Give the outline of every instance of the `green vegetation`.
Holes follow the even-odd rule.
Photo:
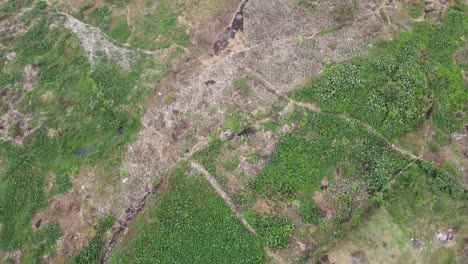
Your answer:
[[[311,197],[313,193],[307,193],[310,195],[305,195],[300,197],[302,201],[301,200],[300,205],[297,211],[302,216],[305,221],[314,224],[319,224],[322,219],[325,215],[321,208],[317,205],[313,199],[313,197]]]
[[[410,17],[415,19],[421,17],[423,14],[424,16],[424,1],[422,0],[410,0],[407,6],[407,10],[408,14]]]
[[[232,131],[237,134],[241,132],[248,126],[247,119],[247,114],[242,111],[242,110],[237,108],[236,106],[231,104],[232,105],[228,105],[225,111],[224,120],[224,125],[226,129]]]
[[[292,222],[286,218],[279,216],[271,216],[259,214],[252,211],[245,212],[245,217],[252,226],[253,228],[257,230],[259,236],[262,240],[269,248],[274,249],[279,249],[288,247],[289,243],[289,238],[294,228],[294,226]]]
[[[246,96],[250,95],[251,91],[250,87],[247,81],[248,81],[247,78],[243,77],[242,78],[236,79],[233,81],[233,85],[234,89],[238,91],[244,95],[245,96]]]
[[[25,7],[32,5],[34,1],[32,0],[6,0],[1,2],[0,5],[0,19],[7,17],[11,14],[16,12],[22,8]]]
[[[318,5],[317,1],[315,0],[296,0],[296,5],[300,8],[305,11],[312,11],[316,9]]]
[[[78,12],[75,16],[79,19],[85,22],[94,26],[98,27],[111,38],[121,43],[126,43],[131,34],[131,31],[128,24],[125,16],[112,16],[113,10],[106,6],[99,7],[95,8],[90,12],[86,18],[82,15],[86,11],[94,6],[91,4],[86,4],[81,7]]]
[[[59,225],[55,223],[53,224],[49,224],[34,233],[33,238],[34,247],[30,248],[30,251],[26,251],[21,260],[25,263],[34,263],[38,260],[41,255],[53,252],[55,248],[55,244],[61,235],[61,231]]]
[[[75,16],[79,19],[94,26],[101,28],[109,37],[119,42],[124,43],[128,42],[133,46],[139,48],[154,50],[166,48],[173,44],[182,45],[186,44],[188,37],[183,27],[178,24],[178,12],[177,5],[169,1],[161,0],[152,2],[148,2],[149,7],[153,6],[154,12],[138,16],[132,18],[134,28],[131,30],[125,16],[112,15],[114,10],[126,6],[129,0],[105,0],[109,5],[104,5],[100,7],[95,7],[85,18],[84,12],[94,6],[89,4],[83,5]]]
[[[115,182],[112,172],[119,163],[126,146],[134,137],[139,128],[139,118],[143,111],[141,104],[147,96],[147,92],[142,88],[140,78],[143,66],[153,70],[160,66],[148,63],[143,59],[134,64],[131,71],[126,72],[103,59],[92,68],[76,37],[62,26],[52,26],[47,15],[40,13],[38,22],[25,33],[14,40],[14,50],[17,55],[15,59],[0,71],[0,84],[9,95],[0,99],[7,100],[15,96],[24,96],[16,106],[21,113],[31,113],[32,119],[28,122],[36,130],[25,138],[21,128],[16,124],[9,130],[22,141],[22,146],[6,141],[0,143],[0,159],[3,167],[0,172],[0,250],[13,250],[21,246],[28,253],[34,246],[36,233],[31,230],[31,221],[38,211],[46,206],[54,194],[67,192],[72,186],[69,177],[78,172],[82,162],[102,168],[104,172],[97,174],[99,182]],[[26,92],[16,84],[26,65],[30,65],[39,72],[33,89]],[[56,175],[51,191],[45,192],[44,181],[51,175]],[[24,258],[34,262],[30,255],[25,254]],[[160,65],[164,70],[166,65]]]
[[[281,136],[276,145],[276,151],[270,159],[268,165],[258,175],[252,186],[262,194],[273,199],[290,199],[296,197],[301,192],[309,192],[318,189],[320,181],[324,178],[331,177],[334,166],[344,166],[339,169],[348,172],[347,177],[364,178],[371,189],[375,191],[382,189],[395,174],[408,162],[406,158],[393,150],[378,136],[369,132],[356,121],[347,121],[341,118],[328,114],[308,112],[297,112],[297,118],[299,125],[299,129],[292,133]],[[347,160],[351,163],[349,168],[344,165]]]
[[[372,210],[364,217],[361,225],[347,236],[337,247],[338,251],[351,247],[350,251],[359,249],[363,251],[366,256],[378,262],[385,262],[391,255],[395,262],[428,263],[455,263],[456,251],[465,246],[461,236],[456,236],[450,247],[441,247],[438,242],[434,241],[437,230],[449,227],[460,233],[466,233],[468,215],[466,209],[466,200],[454,200],[446,193],[440,192],[437,181],[425,173],[420,165],[412,165],[397,178],[395,185],[385,193],[383,205]],[[423,245],[424,254],[410,248],[412,238],[417,239]],[[383,251],[374,245],[383,244],[387,245]],[[370,235],[373,239],[372,245],[366,242]]]
[[[461,130],[462,120],[456,117],[454,113],[465,109],[465,103],[468,99],[463,83],[460,69],[451,59],[453,55],[467,40],[468,26],[468,20],[462,12],[448,9],[441,24],[432,25],[425,22],[415,24],[413,31],[401,33],[393,42],[382,42],[376,44],[373,52],[367,57],[338,64],[327,68],[323,74],[309,81],[304,87],[293,92],[291,96],[298,100],[313,102],[319,105],[323,110],[333,112],[344,112],[367,123],[385,135],[390,137],[413,130],[424,118],[424,114],[428,108],[429,103],[427,98],[431,96],[435,97],[433,120],[436,125],[442,130],[449,133]]]
[[[124,6],[131,0],[105,0],[106,3],[120,7]]]
[[[263,263],[265,257],[260,243],[238,220],[223,201],[201,175],[186,175],[188,164],[179,167],[170,177],[168,190],[157,198],[153,207],[146,213],[130,224],[130,229],[133,234],[133,238],[118,246],[112,254],[109,263],[146,263],[150,262],[161,263]]]
[[[215,175],[217,174],[217,168],[216,170],[217,162],[217,158],[220,156],[221,152],[221,147],[223,146],[224,142],[220,140],[212,140],[207,147],[193,154],[191,158],[202,165],[210,174]]]
[[[103,251],[105,244],[103,237],[106,231],[112,227],[115,221],[115,216],[109,216],[100,220],[97,232],[94,236],[82,250],[79,254],[75,256],[71,259],[70,263],[76,264],[87,263],[100,263],[102,251]]]
[[[136,47],[154,50],[166,48],[174,44],[181,45],[185,45],[188,39],[185,29],[178,24],[178,16],[177,9],[172,7],[172,3],[161,0],[157,0],[157,8],[155,13],[142,16],[135,17],[134,22],[135,30],[130,39],[130,44]]]
[[[354,3],[352,2],[345,2],[336,5],[333,11],[334,11],[334,17],[335,21],[341,24],[344,24],[350,21],[354,18],[356,7]]]

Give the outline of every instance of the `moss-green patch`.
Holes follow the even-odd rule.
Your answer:
[[[154,50],[166,48],[174,44],[181,45],[185,45],[188,39],[185,29],[178,24],[178,13],[177,8],[174,8],[172,4],[164,0],[158,0],[156,10],[154,13],[136,17],[134,19],[134,26],[135,28],[130,39],[130,44],[136,47]]]
[[[464,246],[463,237],[457,236],[449,246],[442,246],[436,239],[436,234],[438,229],[452,228],[460,234],[466,233],[468,229],[467,221],[466,200],[458,200],[451,198],[449,194],[440,191],[436,180],[435,180],[417,165],[413,165],[398,177],[395,184],[384,196],[384,200],[381,207],[369,211],[363,218],[359,227],[349,233],[343,241],[337,245],[330,255],[333,262],[345,257],[349,257],[353,252],[360,251],[367,259],[382,263],[456,263],[455,259],[458,250]],[[420,249],[412,249],[412,239],[416,239],[421,245]]]
[[[462,120],[455,117],[455,112],[459,111],[463,112],[468,98],[462,79],[460,68],[454,64],[452,57],[456,50],[467,42],[468,22],[467,16],[463,12],[452,10],[447,10],[442,23],[434,25],[424,22],[415,24],[412,31],[401,33],[394,41],[377,43],[374,50],[370,56],[338,64],[327,68],[323,74],[310,80],[304,87],[295,91],[291,94],[294,99],[317,103],[324,111],[339,112],[345,112],[368,123],[387,136],[393,136],[411,131],[424,119],[425,113],[429,107],[428,96],[434,96],[434,112],[432,118],[440,129],[447,132],[453,132],[461,130]]]
[[[407,11],[409,16],[414,19],[421,17],[423,14],[424,16],[424,1],[422,0],[411,0],[406,6]]]
[[[109,29],[108,34],[110,37],[122,43],[125,43],[129,37],[130,37],[131,33],[129,26],[125,18],[126,17],[120,17],[116,18],[115,24]]]
[[[245,217],[247,220],[258,233],[259,236],[262,240],[269,248],[274,249],[279,249],[288,247],[289,243],[289,238],[294,228],[292,221],[284,217],[280,216],[270,216],[256,213],[253,211],[249,211],[245,213]]]
[[[347,177],[364,177],[372,190],[378,190],[387,184],[394,174],[406,164],[408,160],[392,149],[378,136],[369,132],[357,122],[350,121],[328,114],[308,112],[302,112],[303,116],[298,119],[298,130],[280,137],[276,145],[276,151],[270,159],[268,164],[257,176],[256,180],[252,183],[254,188],[262,194],[273,199],[294,198],[300,192],[317,190],[322,179],[332,177],[334,167],[349,160],[355,172]]]
[[[87,243],[80,253],[79,253],[70,260],[70,263],[76,264],[87,263],[100,263],[101,259],[101,255],[105,245],[104,236],[105,232],[112,227],[115,221],[115,216],[109,216],[104,218],[99,221],[98,229],[96,233],[92,239]]]
[[[214,175],[218,174],[216,169],[217,165],[216,163],[217,159],[221,153],[221,148],[224,144],[224,142],[220,140],[213,140],[215,141],[211,141],[207,147],[193,154],[192,159],[200,163],[210,174]]]
[[[150,262],[161,263],[263,263],[265,257],[260,241],[251,234],[232,213],[229,208],[211,187],[205,179],[199,174],[186,176],[188,165],[181,165],[171,176],[167,193],[162,194],[156,199],[155,204],[145,215],[140,217],[130,225],[130,233],[134,232],[131,239],[127,239],[124,243],[116,247],[110,258],[110,263],[127,263],[131,262],[144,263]]]
[[[238,133],[239,133],[246,128],[248,124],[247,121],[247,116],[249,115],[234,105],[228,105],[225,111],[224,120],[224,125],[227,130],[230,130],[237,134]]]
[[[134,137],[140,126],[139,119],[143,112],[141,102],[145,101],[148,95],[139,79],[143,71],[143,67],[160,72],[166,72],[167,65],[159,65],[148,63],[144,57],[134,63],[131,71],[125,71],[105,60],[101,60],[92,68],[76,37],[62,26],[52,25],[47,13],[40,13],[37,23],[24,34],[15,39],[14,47],[17,57],[6,67],[0,71],[0,85],[15,96],[23,97],[16,107],[21,112],[33,116],[29,124],[37,129],[23,140],[23,145],[16,145],[9,142],[0,142],[0,159],[3,163],[0,172],[0,250],[13,250],[21,246],[27,252],[36,245],[30,221],[37,212],[48,204],[53,195],[66,192],[72,186],[69,177],[78,171],[83,163],[87,163],[91,166],[98,164],[101,169],[108,183],[113,180],[111,171],[119,165],[127,145]],[[13,89],[27,64],[39,72],[32,91],[24,91],[21,87]],[[48,194],[43,188],[44,182],[51,175],[56,175],[54,187]],[[164,73],[150,78],[162,78]],[[100,176],[97,181],[105,181]],[[21,130],[14,135],[21,135]],[[8,99],[2,96],[1,101]]]
[[[250,95],[251,91],[250,87],[248,83],[248,79],[246,77],[242,77],[237,79],[236,78],[233,82],[233,85],[234,89],[238,91],[244,95],[245,96],[246,96]]]

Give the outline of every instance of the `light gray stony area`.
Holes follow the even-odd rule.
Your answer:
[[[116,63],[124,69],[129,69],[133,60],[137,58],[138,54],[136,51],[123,47],[118,46],[115,44],[98,29],[82,22],[67,14],[62,13],[65,17],[64,26],[71,30],[79,39],[91,63],[94,63],[99,56],[103,55]]]

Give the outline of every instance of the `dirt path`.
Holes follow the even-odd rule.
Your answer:
[[[207,171],[206,171],[204,167],[196,162],[190,161],[192,167],[200,172],[211,185],[222,199],[224,200],[231,210],[241,222],[253,235],[258,236],[256,231],[247,221],[244,217],[238,210],[226,192],[222,188],[214,177]],[[268,256],[275,261],[280,264],[285,263],[281,257],[280,257],[270,249],[264,246],[264,249]]]

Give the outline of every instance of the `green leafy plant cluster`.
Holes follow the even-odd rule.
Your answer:
[[[41,14],[36,24],[14,41],[14,49],[18,57],[0,72],[0,84],[9,93],[19,92],[23,97],[17,106],[20,113],[31,113],[30,125],[38,128],[23,140],[23,145],[17,145],[7,141],[0,143],[0,160],[2,164],[0,171],[0,250],[13,250],[21,246],[27,251],[33,247],[34,241],[30,222],[39,210],[48,204],[54,194],[67,192],[72,186],[69,177],[78,171],[83,161],[92,166],[98,164],[109,170],[119,164],[120,156],[139,128],[139,117],[142,113],[139,105],[146,97],[146,92],[140,88],[139,76],[141,75],[143,61],[136,62],[132,71],[127,72],[113,65],[109,61],[101,60],[92,68],[78,41],[69,31],[60,26],[52,26],[47,15]],[[30,65],[39,72],[32,91],[25,92],[16,82],[21,75],[26,65]],[[54,183],[52,190],[45,192],[44,187],[45,181]],[[23,131],[19,126],[15,134],[21,136]]]
[[[299,207],[297,210],[298,212],[303,218],[306,221],[313,224],[319,224],[322,219],[323,219],[325,215],[321,208],[316,204],[312,197],[308,196],[301,196],[300,199],[301,199]]]
[[[251,91],[248,81],[246,77],[242,77],[242,78],[235,79],[233,82],[233,86],[235,90],[239,91],[241,93],[245,96],[246,96],[250,95]]]
[[[135,29],[129,41],[131,45],[141,48],[154,50],[166,48],[174,44],[180,45],[182,46],[186,44],[188,40],[188,36],[184,28],[178,24],[178,16],[179,16],[177,8],[173,8],[174,4],[171,1],[159,0],[157,2],[157,8],[154,13],[141,16],[135,17],[134,24]]]
[[[433,120],[441,130],[448,132],[453,132],[461,129],[462,121],[454,115],[456,111],[464,111],[465,103],[468,99],[468,95],[463,84],[460,68],[451,60],[453,53],[466,42],[468,29],[468,17],[461,12],[449,9],[445,14],[442,23],[434,25],[424,22],[415,24],[414,29],[408,32],[402,32],[394,41],[377,43],[370,56],[338,64],[327,68],[323,74],[310,80],[304,87],[295,91],[290,95],[295,99],[317,103],[323,110],[333,112],[345,112],[369,124],[385,135],[390,137],[410,131],[424,119],[425,113],[429,107],[428,97],[434,96],[434,107]]]
[[[312,11],[316,9],[318,5],[317,0],[296,0],[296,5],[301,9],[305,11]]]
[[[75,264],[88,263],[97,263],[95,264],[101,263],[101,255],[105,245],[105,242],[103,238],[106,231],[112,227],[115,221],[115,217],[111,215],[107,217],[100,220],[99,223],[97,232],[91,240],[87,244],[82,250],[82,251],[75,256],[69,262]]]
[[[157,198],[153,207],[148,209],[148,215],[141,216],[130,225],[131,240],[125,241],[115,249],[110,258],[110,263],[242,263],[264,263],[265,257],[260,241],[253,236],[241,223],[203,177],[198,174],[187,176],[188,164],[183,164],[171,175],[167,192],[163,193]]]
[[[36,231],[32,237],[34,245],[34,247],[30,248],[23,253],[22,258],[23,263],[36,263],[40,256],[46,253],[50,253],[54,251],[56,243],[56,241],[60,238],[61,234],[61,229],[57,223],[53,223],[45,226]]]
[[[2,1],[2,3],[0,3],[0,19],[7,17],[21,9],[22,7],[26,7],[32,5],[34,1],[32,0],[5,0],[7,1]]]
[[[415,19],[423,15],[424,15],[424,1],[420,0],[410,0],[406,7],[407,9],[408,14],[410,17]]]
[[[219,156],[221,153],[221,147],[223,146],[224,142],[220,140],[212,140],[207,147],[193,154],[191,158],[201,164],[210,174],[215,175],[217,174],[217,160]]]
[[[236,106],[231,104],[232,105],[228,105],[225,111],[224,118],[224,125],[226,129],[231,131],[237,134],[244,130],[248,125],[247,118],[248,114],[243,111]]]
[[[131,0],[105,0],[105,2],[110,4],[113,5],[120,7],[124,6]]]
[[[433,188],[434,192],[440,193],[444,193],[454,199],[463,200],[468,201],[468,191],[460,184],[458,175],[454,172],[445,169],[439,168],[434,164],[423,161],[418,163],[425,175],[431,178],[431,185]]]
[[[447,226],[457,229],[466,230],[467,217],[466,206],[467,197],[454,196],[452,192],[441,188],[440,181],[431,174],[435,173],[427,169],[428,164],[414,164],[398,177],[395,184],[384,196],[385,201],[384,206],[390,214],[395,222],[399,224],[406,231],[423,237],[422,235],[431,239],[436,231],[435,228],[441,228]],[[431,225],[428,230],[424,227],[428,222]],[[458,182],[458,188],[464,189]]]
[[[259,236],[262,240],[269,248],[274,249],[278,249],[287,248],[289,244],[289,238],[291,234],[294,229],[294,225],[291,220],[280,216],[272,216],[260,214],[256,213],[252,211],[245,212],[245,217],[247,220],[258,233]]]
[[[355,121],[348,121],[330,114],[307,112],[303,111],[301,117],[297,117],[298,129],[292,133],[281,136],[276,145],[276,151],[270,159],[266,167],[258,173],[256,178],[252,183],[252,187],[261,194],[273,199],[294,199],[301,192],[317,190],[322,179],[333,176],[333,167],[339,167],[349,160],[351,169],[341,167],[340,170],[351,172],[346,176],[365,179],[370,188],[374,191],[378,191],[408,162],[406,158],[392,149],[377,135],[367,131],[365,127]]]

